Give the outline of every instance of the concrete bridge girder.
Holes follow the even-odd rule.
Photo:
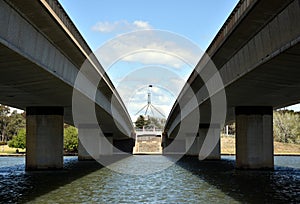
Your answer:
[[[0,63],[0,92],[0,103],[30,111],[33,107],[37,110],[36,114],[28,115],[28,158],[26,162],[26,169],[34,169],[47,168],[46,162],[50,168],[61,168],[63,147],[61,142],[63,138],[61,131],[64,122],[73,124],[72,106],[73,88],[80,68],[83,63],[89,67],[89,75],[96,76],[102,79],[99,83],[94,78],[90,79],[97,91],[93,99],[83,93],[88,100],[94,100],[92,107],[95,107],[96,119],[103,132],[112,132],[115,140],[122,140],[130,138],[133,126],[124,105],[109,79],[102,69],[101,65],[93,55],[85,63],[86,59],[92,52],[62,9],[57,1],[47,1],[43,2],[35,1],[20,1],[11,0],[0,2]],[[48,108],[50,112],[54,108],[62,109],[63,115],[43,113]],[[110,100],[111,96],[115,96],[113,105]],[[48,135],[42,131],[41,127],[48,131]],[[37,152],[41,152],[41,156],[37,156]],[[53,146],[48,148],[47,144]],[[46,157],[43,162],[42,157]]]
[[[240,147],[236,153],[240,155],[237,163],[237,167],[244,168],[272,168],[273,164],[273,158],[269,154],[273,154],[272,147],[269,143],[271,131],[270,123],[271,113],[265,115],[257,114],[256,110],[272,108],[278,108],[294,104],[300,101],[300,97],[298,89],[300,86],[299,77],[300,73],[298,68],[300,64],[299,52],[300,30],[300,6],[299,1],[295,0],[285,1],[276,1],[276,3],[268,1],[252,1],[236,19],[235,13],[241,9],[243,3],[239,4],[225,24],[207,51],[220,74],[222,78],[227,97],[227,122],[236,120],[236,123],[242,124],[243,128],[240,129],[237,134],[237,143]],[[211,77],[214,74],[206,70],[211,66],[207,62],[206,56],[204,56],[196,67],[194,72],[189,79],[186,86],[191,86],[194,91],[198,91],[202,93],[199,102],[199,107],[209,104],[208,99],[205,93],[205,81],[201,80],[201,75],[210,73]],[[175,104],[167,122],[166,129],[172,139],[172,134],[177,134],[175,126],[180,126],[178,116],[180,108]],[[237,107],[249,107],[254,112],[246,116],[242,116],[236,113]],[[251,145],[260,147],[262,151],[256,151],[254,147],[249,147],[249,143],[242,143],[246,141],[252,141]],[[182,92],[179,99],[185,98],[189,98]],[[256,138],[255,134],[260,136],[263,140]],[[206,120],[209,121],[209,114]]]

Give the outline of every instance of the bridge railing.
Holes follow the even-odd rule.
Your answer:
[[[210,45],[207,50],[207,54],[208,53],[210,57],[224,41],[228,35],[229,34],[230,34],[239,21],[244,15],[257,1],[258,0],[241,0],[237,5],[229,16],[228,18]]]
[[[58,1],[59,0],[39,0],[47,4],[53,11],[64,25],[68,31],[77,42],[81,48],[81,50],[85,56],[91,60],[90,62],[92,63],[94,67],[100,71],[103,76],[103,80],[108,86],[110,90],[110,92],[106,95],[109,99],[111,97],[110,93],[114,94],[114,95],[118,100],[119,103],[115,105],[122,107],[121,108],[125,110],[125,114],[123,118],[127,118],[127,123],[131,125],[130,117],[128,112],[119,94],[116,90],[113,84],[110,79],[107,75],[102,66],[95,55],[93,54],[91,49],[80,33],[79,31],[64,9]]]
[[[137,129],[135,130],[136,134],[136,138],[137,137],[145,135],[161,135],[163,130],[161,129],[151,128],[147,129],[149,128],[144,128],[142,129]]]
[[[92,53],[92,51],[80,33],[73,22],[68,15],[64,9],[57,0],[45,0],[51,8],[68,29],[88,55],[91,53]]]
[[[135,129],[136,132],[145,132],[145,131],[149,132],[153,132],[162,131],[162,129],[156,128],[145,128],[141,129]]]
[[[229,16],[228,18],[219,31],[207,49],[206,52],[211,58],[213,55],[224,42],[229,34],[233,31],[235,27],[245,15],[258,1],[259,0],[240,0]],[[191,84],[187,83],[180,93],[175,103],[172,108],[169,116],[166,123],[165,130],[169,129],[171,124],[175,118],[174,118],[172,113],[174,112],[177,107],[178,109],[178,103],[177,103],[179,100],[185,93],[186,88],[190,86],[190,85]],[[198,72],[194,70],[187,81],[191,82],[198,76]],[[199,62],[200,64],[203,59],[204,63],[205,63],[206,58],[205,60],[206,55],[203,55]]]

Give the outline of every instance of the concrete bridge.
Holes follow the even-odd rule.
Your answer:
[[[64,122],[75,125],[79,128],[79,137],[89,145],[95,145],[93,152],[87,152],[83,145],[79,145],[79,158],[85,159],[101,153],[100,148],[110,143],[114,143],[116,147],[124,147],[130,152],[135,144],[131,135],[134,129],[128,113],[123,103],[111,82],[98,61],[93,55],[91,50],[80,34],[59,3],[55,0],[26,1],[12,0],[5,0],[0,2],[0,103],[25,110],[27,114],[27,142],[26,169],[63,168],[63,128]],[[80,86],[80,83],[76,84],[79,74],[87,86]],[[113,152],[112,147],[105,150],[104,154]],[[73,100],[75,94],[78,100]],[[89,111],[94,111],[92,117]],[[85,111],[87,106],[89,110]]]
[[[300,68],[300,0],[262,0],[241,0],[229,17],[213,41],[189,78],[172,109],[167,121],[164,132],[164,139],[165,153],[173,152],[174,148],[168,149],[170,142],[177,138],[175,149],[187,150],[187,154],[199,155],[200,158],[220,159],[220,128],[226,123],[236,121],[236,167],[241,168],[273,168],[273,130],[272,121],[274,109],[298,103],[300,99]],[[200,121],[194,131],[183,126],[194,122],[195,118]],[[212,152],[205,149],[205,145],[210,145],[214,148]]]
[[[177,150],[184,151],[188,150],[187,154],[200,154],[200,158],[220,159],[220,146],[219,139],[220,129],[224,124],[235,120],[237,127],[237,168],[273,168],[272,110],[299,102],[300,98],[299,44],[300,36],[300,0],[294,0],[241,0],[236,7],[195,68],[173,107],[164,131],[165,154],[169,151],[167,147],[175,137]],[[129,116],[123,103],[108,77],[88,46],[59,3],[55,0],[26,1],[12,0],[0,1],[0,103],[26,110],[27,114],[27,148],[26,169],[63,168],[63,123],[75,124],[79,129],[79,136],[93,151],[87,152],[81,144],[79,148],[79,158],[85,159],[102,154],[111,154],[114,150],[107,147],[109,142],[126,151],[131,151],[134,144],[131,134],[134,130]],[[81,78],[86,86],[81,87],[78,83],[78,73]],[[214,147],[213,151],[208,151],[207,147]]]

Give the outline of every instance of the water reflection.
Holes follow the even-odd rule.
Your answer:
[[[221,162],[213,161],[205,161],[199,162],[195,161],[195,158],[190,158],[186,157],[177,163],[177,164],[191,172],[215,187],[222,190],[227,195],[240,202],[259,203],[280,203],[299,202],[300,178],[300,169],[286,167],[276,166],[274,171],[261,171],[257,170],[255,171],[251,170],[247,171],[234,169],[234,159],[226,157]],[[297,160],[299,164],[299,158],[281,157],[280,163],[285,163],[281,160]]]
[[[164,171],[153,174],[141,176],[127,175],[111,171],[107,168],[103,168],[100,164],[91,161],[85,162],[78,162],[76,157],[70,157],[65,159],[65,167],[63,171],[36,172],[24,172],[24,158],[4,158],[8,160],[4,166],[3,158],[0,158],[0,192],[1,203],[23,203],[27,202],[34,203],[127,203],[245,203],[280,202],[278,203],[299,202],[300,170],[299,157],[276,157],[275,162],[281,165],[286,164],[295,168],[277,166],[274,171],[244,171],[234,170],[234,157],[224,157],[222,161],[199,161],[193,157],[185,157]],[[169,157],[159,156],[135,156],[127,158],[125,163],[121,163],[118,165],[135,165],[132,171],[137,168],[145,169],[145,171],[152,165],[161,165],[173,159]],[[145,162],[138,163],[142,157]]]

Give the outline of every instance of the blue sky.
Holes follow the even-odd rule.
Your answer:
[[[135,113],[147,103],[148,84],[154,85],[151,91],[153,104],[167,116],[184,83],[204,52],[239,0],[147,0],[129,0],[125,1],[117,0],[59,0],[80,32],[96,55],[120,94],[133,120],[137,117]]]
[[[125,1],[119,0],[59,0],[79,30],[93,50],[97,49],[101,45],[108,40],[123,32],[127,32],[130,30],[122,29],[116,30],[113,32],[96,32],[92,28],[99,22],[110,24],[121,22],[127,22],[131,24],[136,21],[147,22],[152,28],[166,30],[180,34],[194,41],[201,49],[205,49],[210,43],[213,38],[239,0],[163,0],[129,0]]]

